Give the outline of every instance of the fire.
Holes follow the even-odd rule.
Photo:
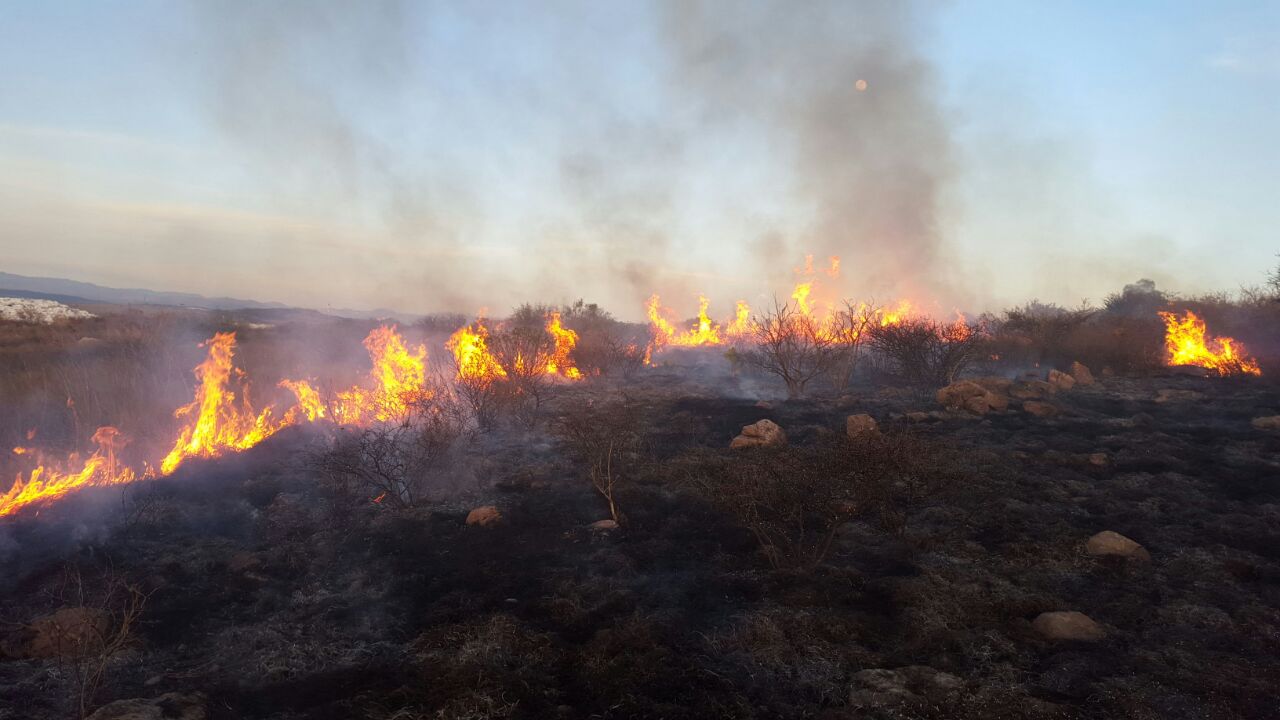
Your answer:
[[[371,331],[363,343],[368,351],[372,365],[370,373],[372,388],[357,386],[338,392],[332,407],[331,417],[340,424],[364,425],[374,421],[388,421],[402,416],[413,403],[430,397],[426,374],[427,348],[421,344],[411,353],[394,325],[383,325]],[[307,405],[302,395],[297,395],[301,405]]]
[[[193,402],[174,411],[175,418],[190,418],[182,429],[172,449],[161,462],[161,473],[171,474],[189,457],[213,457],[227,450],[241,450],[249,448],[273,434],[285,425],[285,421],[273,419],[271,407],[255,413],[246,392],[239,403],[227,386],[233,373],[235,333],[218,333],[203,345],[208,348],[208,358],[195,369],[199,384]]]
[[[81,463],[78,454],[71,454],[63,464],[43,463],[36,466],[25,479],[20,473],[11,488],[0,497],[0,516],[8,515],[31,504],[55,499],[86,486],[105,486],[129,483],[139,478],[133,469],[119,466],[115,452],[129,442],[115,427],[105,426],[98,429],[91,439],[99,448]]]
[[[740,339],[746,337],[751,330],[751,325],[750,308],[747,302],[739,300],[736,304],[734,320],[725,328],[725,337],[732,340]]]
[[[1193,312],[1189,310],[1182,316],[1169,312],[1159,312],[1166,325],[1165,345],[1168,365],[1189,365],[1202,367],[1213,371],[1219,376],[1238,375],[1261,375],[1261,370],[1255,359],[1248,355],[1243,345],[1228,337],[1208,338],[1206,323]]]
[[[750,306],[744,301],[738,301],[735,310],[735,317],[726,323],[727,329],[722,336],[722,325],[711,320],[708,311],[711,301],[705,296],[699,296],[699,308],[697,320],[691,328],[679,332],[674,325],[663,316],[658,295],[652,295],[646,305],[653,339],[651,349],[660,349],[666,346],[691,347],[714,346],[723,344],[725,337],[737,337],[744,333],[749,326],[750,318]]]
[[[314,422],[327,416],[328,411],[319,394],[307,380],[292,380],[286,379],[279,382],[279,387],[290,390],[297,399],[297,405],[286,414],[286,418],[291,422],[298,422],[303,416],[309,422]]]
[[[487,345],[488,331],[480,318],[474,324],[461,328],[453,333],[446,344],[446,348],[454,355],[458,378],[465,381],[489,381],[506,376],[505,370],[489,351]]]
[[[570,379],[577,379],[582,377],[581,372],[573,365],[570,354],[578,342],[578,334],[572,330],[564,328],[561,323],[561,313],[552,311],[549,315],[546,326],[546,331],[554,340],[554,353],[546,368],[547,373],[553,375],[561,375]]]

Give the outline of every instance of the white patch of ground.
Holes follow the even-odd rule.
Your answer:
[[[81,319],[95,317],[91,313],[50,300],[42,299],[16,298],[0,297],[0,319],[6,320],[48,324],[62,319]]]

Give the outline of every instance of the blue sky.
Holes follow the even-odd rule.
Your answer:
[[[0,254],[4,271],[334,307],[393,307],[409,311],[503,309],[523,300],[597,299],[624,317],[637,317],[649,291],[687,314],[701,291],[728,309],[739,296],[755,301],[781,291],[807,245],[845,247],[845,262],[863,269],[839,290],[851,295],[909,294],[976,311],[1034,298],[1069,303],[1100,296],[1142,276],[1187,293],[1260,283],[1280,246],[1280,3],[957,2],[899,10],[868,3],[865,30],[855,3],[839,11],[863,59],[882,45],[904,75],[868,75],[867,100],[888,92],[887,77],[919,82],[910,100],[942,124],[946,157],[927,170],[940,189],[927,200],[937,237],[930,269],[910,278],[893,262],[895,237],[829,240],[815,224],[825,202],[806,190],[792,116],[761,105],[780,98],[827,101],[789,88],[828,69],[765,53],[805,47],[806,19],[785,26],[800,37],[759,39],[760,24],[739,23],[740,3],[709,4],[710,31],[746,40],[742,78],[727,77],[748,94],[727,101],[695,81],[670,36],[692,33],[670,6],[654,3],[326,3],[0,2]],[[875,160],[917,169],[920,154],[890,147],[830,160],[838,166]],[[892,129],[914,119],[896,117],[875,127],[875,144],[909,143]],[[844,58],[842,28],[817,40],[838,46],[812,58]]]

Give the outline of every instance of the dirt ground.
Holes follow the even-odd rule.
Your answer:
[[[105,661],[91,707],[129,698],[154,699],[154,715],[98,714],[103,717],[328,719],[367,718],[1275,718],[1280,707],[1280,432],[1252,427],[1254,417],[1280,414],[1280,388],[1265,379],[1110,378],[1054,396],[1060,415],[1043,419],[1015,409],[979,417],[942,412],[929,394],[867,384],[839,397],[758,403],[755,390],[686,368],[660,368],[624,385],[582,384],[554,399],[547,418],[576,404],[628,395],[636,405],[646,453],[619,499],[628,523],[615,531],[590,527],[608,514],[602,500],[545,426],[491,433],[477,440],[468,472],[431,503],[399,511],[319,480],[312,461],[321,433],[294,427],[242,455],[191,464],[165,480],[86,492],[0,524],[0,718],[73,718],[84,658],[32,655],[39,619],[68,606],[119,612],[118,599],[101,598],[122,578],[147,596],[124,648]],[[872,414],[886,433],[908,433],[951,450],[965,481],[911,510],[904,533],[887,534],[863,519],[843,527],[827,559],[812,571],[773,569],[753,536],[686,480],[691,456],[730,456],[729,441],[748,423],[771,418],[800,449],[843,434],[848,414]],[[1051,610],[1084,612],[1106,635],[1094,640],[1047,640],[1031,622]],[[1084,543],[1104,529],[1132,538],[1149,551],[1150,561],[1093,556]],[[470,509],[496,505],[503,520],[487,526],[465,524]]]

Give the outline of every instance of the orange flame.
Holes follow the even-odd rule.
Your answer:
[[[1165,345],[1168,365],[1188,365],[1202,367],[1222,376],[1235,375],[1261,375],[1261,370],[1255,359],[1248,355],[1243,345],[1229,337],[1209,338],[1205,322],[1189,309],[1181,318],[1175,313],[1159,312],[1166,325]]]
[[[115,427],[103,426],[96,431],[92,439],[98,446],[97,450],[81,463],[77,454],[71,454],[62,466],[41,463],[24,479],[20,474],[7,492],[0,496],[0,516],[5,516],[34,503],[55,499],[86,486],[104,486],[128,483],[138,478],[133,469],[118,466],[116,450],[127,444],[128,440]]]
[[[546,373],[553,375],[561,375],[570,379],[578,379],[582,377],[581,372],[573,365],[570,354],[576,346],[578,339],[577,333],[562,326],[560,313],[554,311],[549,314],[545,330],[554,340],[554,354],[547,364]]]
[[[454,356],[457,367],[458,379],[466,381],[489,381],[506,376],[506,372],[497,360],[490,352],[487,345],[488,331],[480,318],[474,324],[461,328],[454,332],[446,343],[446,347]]]
[[[427,351],[425,345],[420,345],[411,353],[394,326],[383,325],[371,331],[364,342],[372,363],[370,374],[372,388],[356,386],[338,393],[332,408],[332,416],[337,423],[360,425],[376,421],[386,421],[401,417],[412,404],[431,395],[426,383],[426,365]],[[300,395],[299,403],[307,404]]]

